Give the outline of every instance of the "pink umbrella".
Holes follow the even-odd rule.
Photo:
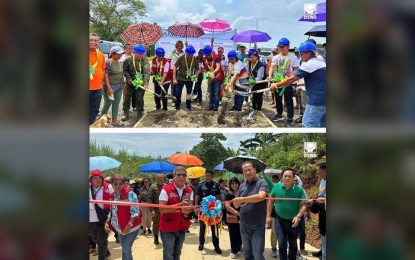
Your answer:
[[[176,23],[173,25],[168,27],[168,32],[169,32],[173,35],[177,36],[186,37],[186,42],[188,37],[195,38],[199,37],[205,34],[202,27],[196,24],[193,24],[188,22],[185,22],[181,23]]]
[[[204,19],[203,21],[198,24],[206,31],[213,32],[213,37],[215,31],[218,32],[225,32],[233,30],[231,28],[231,27],[228,22],[218,19]]]

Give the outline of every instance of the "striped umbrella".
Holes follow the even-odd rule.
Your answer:
[[[184,22],[180,23],[178,22],[173,25],[168,27],[168,32],[175,36],[186,37],[186,42],[188,37],[191,38],[196,38],[201,36],[205,34],[203,28],[197,24],[193,24],[189,22]]]
[[[204,29],[204,30],[209,32],[213,32],[213,38],[215,32],[227,32],[232,30],[230,24],[227,22],[223,20],[217,19],[204,19],[203,21],[198,24]]]
[[[147,23],[145,22],[141,22],[143,23],[133,24],[127,27],[121,35],[122,40],[126,43],[132,44],[133,45],[138,44],[142,44],[146,45],[153,44],[159,40],[163,35],[161,27],[156,24]]]

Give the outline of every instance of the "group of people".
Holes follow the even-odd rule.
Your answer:
[[[89,220],[90,241],[92,246],[90,252],[96,252],[98,259],[107,259],[111,254],[108,248],[108,235],[111,230],[117,234],[122,250],[122,259],[132,259],[132,245],[143,226],[143,235],[146,229],[150,230],[148,218],[153,220],[152,232],[155,246],[160,244],[159,237],[163,246],[163,260],[180,259],[182,249],[193,215],[199,220],[199,252],[204,250],[206,229],[210,227],[214,251],[218,254],[223,254],[220,246],[219,227],[220,223],[207,224],[200,209],[201,201],[208,196],[213,196],[224,203],[223,218],[228,227],[231,252],[230,257],[234,260],[243,249],[244,259],[264,259],[265,235],[266,225],[271,226],[274,239],[271,235],[272,257],[276,257],[276,239],[278,243],[278,254],[280,259],[296,260],[298,255],[297,239],[300,232],[300,249],[304,250],[305,237],[301,236],[305,223],[304,217],[308,210],[319,215],[319,226],[323,250],[312,254],[326,260],[325,210],[326,206],[326,163],[316,165],[316,171],[320,178],[319,192],[315,199],[308,199],[299,178],[291,168],[284,169],[281,174],[281,180],[276,176],[272,178],[274,183],[272,187],[262,179],[258,178],[255,163],[247,160],[242,165],[245,181],[241,182],[235,176],[229,180],[229,189],[223,180],[213,181],[213,171],[207,170],[204,181],[193,179],[188,182],[186,167],[179,166],[174,169],[172,181],[168,183],[162,174],[156,175],[156,183],[151,185],[149,180],[145,180],[139,189],[135,183],[118,174],[111,177],[108,184],[100,170],[93,170],[90,175],[90,200],[100,200],[134,202],[157,204],[156,208],[135,205],[97,204],[90,203]]]
[[[93,124],[98,115],[106,114],[112,105],[112,124],[120,125],[130,117],[130,108],[132,103],[133,110],[137,111],[136,120],[142,117],[144,109],[144,94],[148,89],[151,76],[154,87],[155,109],[167,111],[169,87],[173,97],[172,106],[177,110],[182,110],[182,88],[186,89],[185,108],[190,111],[194,101],[199,107],[202,101],[202,79],[208,79],[209,105],[209,111],[218,111],[222,97],[227,93],[227,89],[238,92],[234,99],[234,104],[229,111],[242,111],[243,104],[247,102],[248,91],[254,91],[267,88],[270,82],[273,103],[276,108],[276,114],[271,121],[283,121],[284,105],[287,110],[287,118],[284,124],[287,128],[294,125],[294,107],[293,96],[297,98],[297,104],[300,108],[300,116],[296,122],[302,122],[302,127],[326,127],[326,56],[320,54],[317,50],[315,41],[311,39],[301,44],[295,54],[290,53],[290,41],[286,38],[280,39],[277,47],[272,51],[272,56],[267,58],[261,55],[259,49],[250,49],[246,53],[246,47],[241,45],[238,52],[234,50],[229,51],[225,57],[223,47],[218,47],[216,52],[213,48],[213,38],[211,45],[207,45],[196,54],[195,48],[190,45],[185,47],[182,41],[177,41],[174,50],[167,54],[163,48],[156,48],[154,57],[149,64],[146,54],[146,48],[142,45],[133,46],[126,44],[124,49],[118,46],[111,48],[108,59],[98,50],[99,44],[99,36],[91,32],[90,37],[89,71],[90,81],[90,110],[89,123]],[[263,103],[263,92],[252,94],[252,111],[261,111]],[[122,93],[124,93],[123,109],[124,115],[120,122],[117,116]],[[104,97],[104,106],[99,110],[102,97]]]

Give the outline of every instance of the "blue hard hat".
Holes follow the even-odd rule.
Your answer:
[[[229,51],[227,55],[228,59],[236,58],[237,56],[237,55],[236,51],[232,50],[230,51]]]
[[[248,56],[254,55],[258,55],[258,51],[256,49],[252,48],[253,49],[249,49],[248,54]]]
[[[299,51],[300,52],[313,51],[313,52],[316,51],[316,46],[311,42],[303,42],[305,43],[301,43],[298,49]]]
[[[190,55],[194,55],[196,52],[193,46],[189,45],[191,46],[186,47],[185,52],[185,53]]]
[[[290,45],[290,41],[286,38],[281,38],[278,43],[278,46],[286,46]]]
[[[156,56],[164,56],[165,54],[165,50],[162,48],[160,47],[156,49],[155,52]]]
[[[205,46],[204,46],[203,50],[203,54],[206,56],[211,54],[212,53],[212,49],[211,46],[207,45]]]
[[[146,50],[144,46],[142,45],[135,45],[133,48],[134,53],[141,54],[145,54],[146,52]]]

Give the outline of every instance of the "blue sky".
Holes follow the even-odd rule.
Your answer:
[[[183,152],[189,151],[194,146],[201,141],[200,133],[174,133],[174,134],[158,133],[90,133],[90,140],[96,142],[101,145],[108,145],[116,151],[117,151],[123,148],[130,154],[134,154],[142,156],[164,157],[168,157],[178,151]],[[252,133],[223,133],[228,139],[222,143],[225,147],[229,147],[233,149],[237,149],[241,141],[251,138],[256,135]]]
[[[165,29],[176,22],[186,22],[198,23],[207,18],[216,18],[228,21],[233,29],[240,31],[247,30],[255,30],[257,17],[258,19],[258,30],[266,32],[270,35],[272,39],[265,43],[258,43],[258,47],[275,47],[279,39],[286,36],[291,42],[291,47],[298,47],[300,43],[305,41],[308,38],[303,34],[313,27],[322,23],[299,22],[298,19],[304,14],[304,3],[320,3],[325,1],[299,0],[285,1],[275,0],[277,1],[261,0],[252,1],[244,0],[194,0],[190,1],[170,0],[141,0],[146,4],[148,15],[141,21],[156,22]],[[326,38],[313,38],[319,43],[324,43]],[[253,12],[254,8],[258,11]]]

